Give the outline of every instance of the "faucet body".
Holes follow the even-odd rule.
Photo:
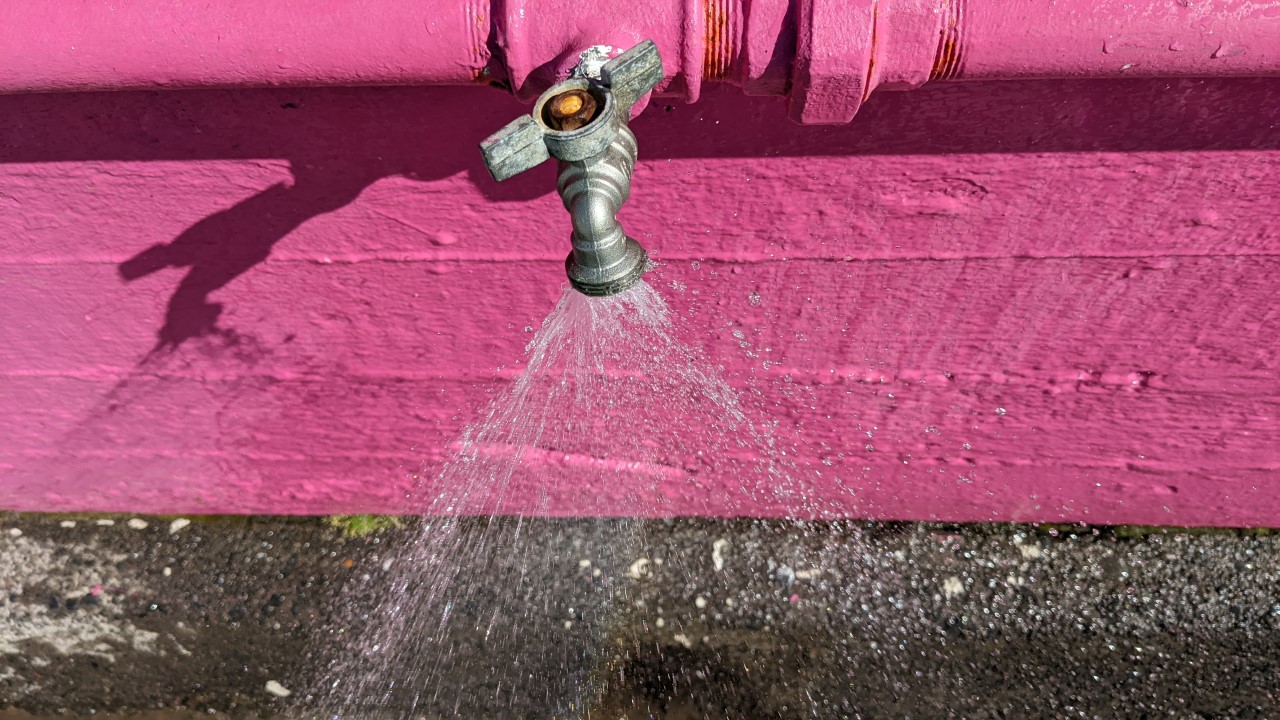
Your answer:
[[[602,65],[598,77],[573,77],[554,86],[540,97],[532,114],[516,120],[480,144],[490,173],[501,182],[552,157],[559,159],[558,191],[571,218],[571,251],[566,260],[566,272],[571,285],[583,294],[600,296],[620,293],[635,284],[650,266],[645,249],[626,234],[616,216],[630,194],[632,176],[637,155],[637,141],[628,126],[632,105],[662,79],[662,62],[653,43],[648,40]],[[559,114],[561,107],[573,106],[568,117]]]
[[[629,196],[632,175],[637,153],[636,138],[623,122],[612,142],[601,153],[581,161],[559,161],[558,190],[572,223],[572,250],[566,260],[566,273],[572,286],[587,295],[611,295],[626,289],[636,282],[648,267],[647,253],[634,239],[627,237],[616,216]]]

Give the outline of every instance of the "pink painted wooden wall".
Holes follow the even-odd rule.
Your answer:
[[[857,517],[966,520],[1077,520],[1118,523],[1280,525],[1280,115],[1280,81],[1264,79],[962,83],[871,96],[848,127],[801,127],[788,122],[785,101],[709,86],[697,105],[655,101],[634,124],[643,155],[623,222],[665,266],[654,278],[688,332],[738,385],[760,388],[786,425],[801,424],[804,461],[829,460],[851,487],[815,487],[832,511]],[[562,290],[567,227],[548,166],[499,186],[487,178],[475,143],[526,108],[499,91],[477,88],[216,90],[0,96],[0,509],[192,513],[348,513],[396,510],[420,463],[432,464],[497,385],[517,372],[524,345]],[[712,473],[669,494],[685,499],[662,512],[777,514],[779,506],[726,501],[735,479]],[[544,505],[519,494],[498,510],[572,515],[626,511],[581,492],[569,474]],[[766,371],[738,345],[736,327],[777,364]],[[795,400],[794,384],[811,387],[812,404]]]

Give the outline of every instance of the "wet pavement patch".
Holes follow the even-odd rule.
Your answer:
[[[144,717],[313,717],[355,673],[386,675],[389,692],[345,697],[348,717],[436,717],[769,718],[1280,717],[1280,539],[1268,533],[846,523],[734,520],[464,520],[461,531],[480,552],[450,559],[453,590],[417,587],[412,583],[390,604],[392,583],[414,577],[404,552],[419,535],[417,521],[360,532],[316,518],[77,518],[0,515],[0,719],[153,714]],[[368,647],[369,628],[385,621],[396,614],[425,614],[431,633],[397,639],[412,659],[392,662],[386,649]]]

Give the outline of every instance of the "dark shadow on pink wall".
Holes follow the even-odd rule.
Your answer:
[[[174,348],[195,337],[218,335],[228,346],[237,344],[242,340],[235,330],[218,326],[222,304],[210,301],[210,295],[267,258],[275,244],[311,217],[336,210],[351,202],[373,178],[323,172],[307,166],[294,165],[292,184],[279,183],[227,209],[209,216],[191,226],[171,242],[147,248],[118,266],[120,275],[127,283],[166,268],[190,268],[169,299],[163,326],[158,331],[155,352]]]
[[[463,173],[494,202],[521,202],[553,191],[552,169],[548,166],[501,184],[491,181],[481,163],[476,143],[528,108],[498,91],[486,88],[332,88],[0,96],[0,160],[7,162],[105,160],[288,159],[295,177],[196,223],[170,242],[143,249],[117,267],[126,283],[171,266],[189,269],[170,298],[163,326],[157,330],[156,351],[170,350],[195,337],[217,336],[233,344],[240,338],[217,323],[222,308],[209,295],[267,259],[276,243],[308,219],[344,207],[377,179],[394,176],[432,180]],[[635,123],[644,158],[1162,151],[1280,147],[1274,108],[1280,107],[1280,82],[1265,79],[1183,80],[1091,82],[953,83],[907,92],[877,92],[850,126],[805,128],[788,122],[784,98],[748,98],[732,87],[711,87],[697,106],[659,99]]]
[[[1280,106],[1280,78],[1102,81],[977,82],[930,85],[910,92],[876,91],[852,123],[844,126],[799,126],[787,120],[785,98],[747,97],[734,87],[709,85],[698,105],[659,97],[635,123],[645,157],[731,157],[1264,149],[1280,147],[1275,108]],[[463,171],[496,200],[515,200],[549,191],[518,178],[498,186],[484,172],[475,143],[528,108],[497,89],[474,87],[429,87],[425,88],[336,88],[143,92],[0,96],[0,162],[107,160],[288,159],[333,162],[328,169],[366,175],[400,174],[433,178]]]
[[[272,158],[282,151],[290,161],[292,181],[275,185],[227,209],[202,219],[170,242],[146,248],[117,267],[120,275],[127,283],[166,268],[189,268],[170,297],[151,357],[198,337],[212,337],[222,346],[252,345],[252,340],[218,323],[223,305],[210,300],[211,295],[268,258],[274,246],[308,219],[343,208],[374,182],[389,175],[432,180],[479,169],[468,166],[467,150],[474,152],[484,127],[477,123],[461,123],[451,113],[474,95],[455,88],[444,91],[464,97],[439,98],[415,107],[419,112],[388,113],[384,124],[374,118],[385,111],[376,100],[366,105],[349,90],[315,101],[304,98],[288,100],[264,114],[248,112],[231,121],[205,105],[189,115],[197,122],[212,122],[226,130],[230,153],[246,150]],[[495,199],[525,199],[546,191],[539,183],[525,181],[489,190]],[[395,108],[396,91],[381,89],[367,92]],[[225,123],[251,122],[252,127],[232,130]],[[306,108],[315,103],[324,107],[311,116]],[[204,92],[189,99],[205,104]]]

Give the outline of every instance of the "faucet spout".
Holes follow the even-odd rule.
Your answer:
[[[624,124],[604,152],[583,161],[560,163],[558,190],[572,221],[571,252],[566,260],[566,270],[571,286],[587,295],[610,295],[624,290],[635,284],[648,267],[648,255],[635,240],[627,236],[616,216],[629,195],[637,148],[635,137]]]
[[[565,262],[570,285],[582,293],[595,296],[612,295],[632,287],[649,267],[647,252],[633,239],[626,235],[616,215],[629,197],[638,144],[628,125],[632,105],[662,80],[662,64],[655,45],[647,40],[600,67],[599,77],[575,77],[557,84],[540,97],[532,114],[518,119],[480,144],[487,166],[496,180],[502,181],[555,156],[560,162],[557,187],[572,223],[571,251]]]

